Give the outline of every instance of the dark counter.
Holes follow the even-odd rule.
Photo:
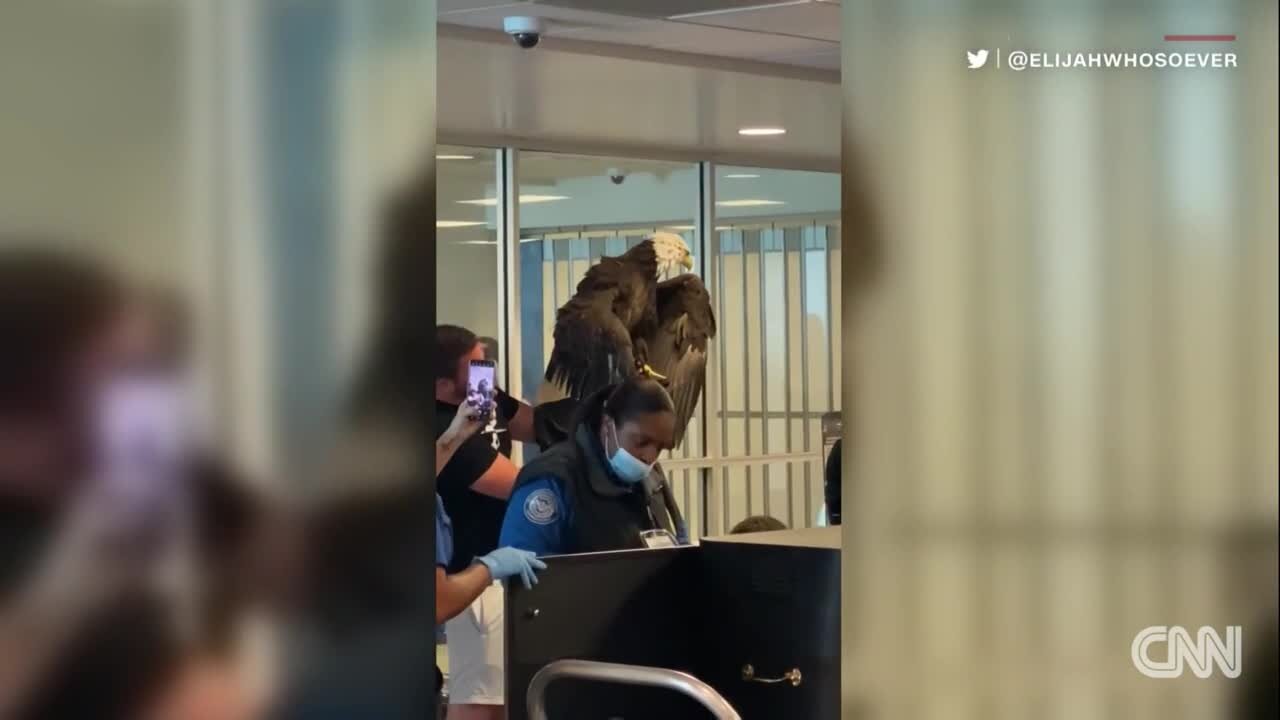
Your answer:
[[[547,558],[548,566],[533,591],[514,586],[507,589],[507,718],[525,720],[527,687],[534,673],[553,660],[569,658],[663,667],[689,672],[716,688],[746,720],[777,718],[833,719],[839,717],[840,606],[838,528],[737,536],[704,540],[701,546],[659,550],[643,550]],[[669,691],[560,680],[547,692],[550,717],[578,720],[701,719],[709,716],[699,705]],[[742,670],[749,663],[759,678],[775,678],[798,668],[803,679],[797,688],[788,683],[766,685],[743,680]]]

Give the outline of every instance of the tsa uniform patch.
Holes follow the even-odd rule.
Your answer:
[[[557,503],[555,495],[549,489],[538,489],[531,493],[525,500],[523,510],[527,520],[537,525],[549,525],[557,519]]]

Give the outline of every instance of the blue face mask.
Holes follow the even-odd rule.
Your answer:
[[[615,475],[624,482],[630,484],[636,484],[644,481],[649,475],[654,465],[645,463],[634,456],[621,446],[618,440],[616,427],[613,422],[608,422],[616,449],[609,457],[609,463]]]

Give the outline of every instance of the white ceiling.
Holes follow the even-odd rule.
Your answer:
[[[546,24],[545,39],[612,44],[833,71],[840,68],[840,0],[796,0],[770,3],[766,0],[531,0],[523,2],[503,2],[499,0],[438,0],[439,23],[501,32],[505,16],[533,16],[542,18]]]
[[[443,144],[479,146],[513,145],[525,149],[577,154],[674,160],[711,160],[728,164],[827,170],[838,166],[841,110],[840,86],[832,72],[723,59],[707,62],[689,61],[686,53],[679,60],[663,61],[661,51],[595,43],[569,47],[549,43],[530,52],[506,41],[495,42],[490,32],[471,30],[441,34],[438,42],[437,136]],[[420,59],[412,52],[387,60],[388,98],[394,98],[420,75]],[[741,127],[778,126],[788,131],[782,136],[752,137],[739,135]]]

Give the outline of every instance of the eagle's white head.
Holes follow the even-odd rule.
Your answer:
[[[680,236],[670,232],[656,232],[649,238],[653,244],[657,260],[657,272],[659,277],[679,272],[679,268],[683,267],[686,270],[692,270],[693,266],[692,254],[688,246]]]

